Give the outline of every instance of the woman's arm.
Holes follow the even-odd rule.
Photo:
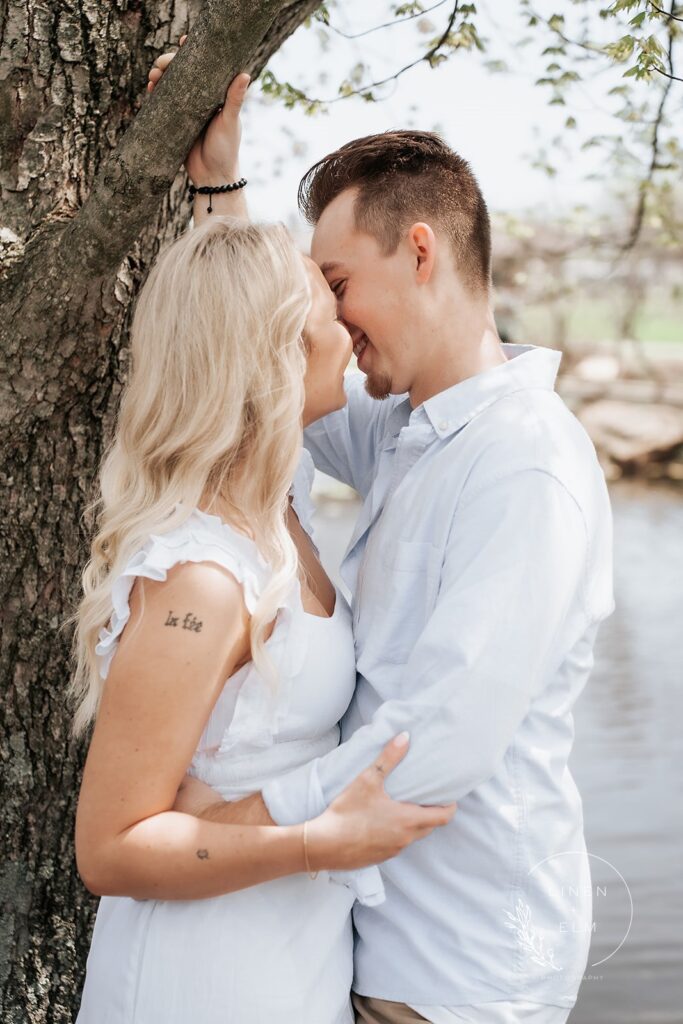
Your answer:
[[[138,580],[130,597],[131,614],[109,672],[86,761],[76,816],[76,855],[79,873],[87,887],[96,894],[169,899],[194,899],[215,896],[305,870],[302,826],[230,825],[199,819],[173,810],[175,798],[213,706],[235,666],[248,656],[249,618],[240,585],[230,572],[212,563],[181,563],[169,571],[166,581]],[[407,749],[392,743],[381,753],[383,772],[376,772],[374,763],[358,775],[330,808],[309,823],[309,863],[312,869],[344,869],[377,863],[397,854],[404,846],[451,819],[452,809],[426,808],[391,800],[385,793],[383,780]]]
[[[83,775],[76,820],[76,853],[79,870],[86,885],[97,894],[124,894],[142,898],[199,898],[215,895],[304,869],[301,829],[224,827],[172,811],[173,801],[209,715],[232,667],[248,653],[248,615],[239,583],[230,573],[213,563],[185,564],[172,568],[165,582],[138,580],[131,595],[131,618],[125,629],[108,676]]]
[[[81,870],[81,878],[88,889],[98,895],[129,896],[138,899],[190,900],[217,896],[305,870],[302,834],[303,826],[293,827],[223,825],[171,811],[158,814],[137,823],[120,835],[109,851],[108,858],[95,867],[92,879]]]

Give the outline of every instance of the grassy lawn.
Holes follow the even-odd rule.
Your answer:
[[[560,313],[566,318],[567,341],[572,345],[593,345],[597,343],[621,340],[619,326],[619,304],[623,299],[616,293],[613,300],[601,300],[583,298],[578,294],[570,305],[566,304]],[[636,340],[649,343],[680,346],[683,357],[683,302],[673,303],[670,299],[664,303],[652,299],[641,308],[636,324]],[[520,304],[516,311],[516,323],[511,333],[517,336],[514,340],[535,344],[556,344],[559,340],[557,307],[540,304],[526,307]]]

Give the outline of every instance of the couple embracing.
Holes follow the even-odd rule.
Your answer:
[[[457,1024],[560,1024],[568,1019],[586,964],[591,931],[591,887],[579,795],[567,766],[573,738],[572,706],[590,674],[597,625],[612,610],[610,509],[605,484],[591,441],[553,389],[561,354],[547,349],[500,343],[490,310],[490,229],[486,205],[468,164],[431,132],[396,131],[353,141],[320,161],[302,179],[299,204],[314,228],[310,260],[298,253],[284,227],[249,224],[243,188],[195,194],[194,227],[159,256],[139,297],[132,326],[132,367],[111,448],[102,466],[99,513],[77,619],[77,666],[71,688],[76,734],[94,725],[78,803],[75,850],[82,880],[100,899],[77,1024]],[[363,504],[341,568],[352,602],[328,579],[311,532],[313,466],[357,489]],[[188,157],[187,169],[196,188],[239,184],[239,113],[249,79],[241,75]],[[166,54],[149,75],[152,89],[171,58]],[[360,373],[343,376],[353,349]]]

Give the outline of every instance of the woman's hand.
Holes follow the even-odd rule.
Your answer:
[[[382,862],[394,856],[411,843],[431,833],[434,828],[447,824],[454,816],[456,804],[423,807],[417,804],[393,800],[385,791],[384,780],[402,759],[408,748],[408,734],[402,734],[387,744],[378,758],[349,784],[320,816],[309,821],[307,837],[311,870],[322,868],[330,870],[352,869]]]
[[[239,180],[239,153],[241,137],[240,113],[251,77],[244,72],[236,76],[229,85],[224,102],[198,137],[185,161],[185,168],[194,185],[218,185]],[[147,90],[150,94],[163,76],[175,55],[173,51],[158,57],[149,72]],[[180,47],[185,43],[187,36],[181,36],[179,42]]]

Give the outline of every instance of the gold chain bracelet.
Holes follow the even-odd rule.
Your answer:
[[[306,868],[311,879],[316,879],[318,876],[318,871],[313,872],[312,874],[308,856],[307,835],[307,829],[308,821],[305,821],[303,825],[303,834],[304,856]]]

